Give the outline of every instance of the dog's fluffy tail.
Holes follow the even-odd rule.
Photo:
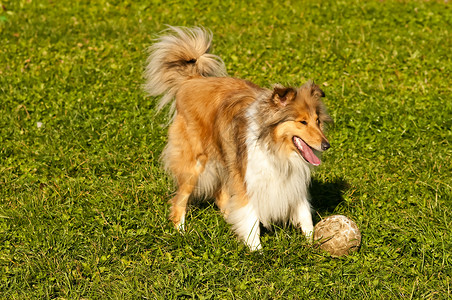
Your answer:
[[[144,87],[145,91],[151,96],[163,95],[158,105],[159,110],[168,104],[172,103],[171,110],[171,115],[175,110],[175,105],[173,101],[179,87],[184,80],[195,77],[221,77],[227,75],[226,69],[222,60],[217,56],[209,53],[212,37],[211,32],[199,27],[191,28],[177,27],[169,26],[165,33],[157,39],[155,44],[149,48],[150,53],[144,75],[146,81]]]

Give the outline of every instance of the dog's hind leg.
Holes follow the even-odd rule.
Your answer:
[[[183,231],[184,229],[186,209],[187,207],[188,201],[193,191],[196,186],[199,176],[204,169],[206,161],[206,155],[198,155],[194,161],[186,161],[181,165],[177,166],[177,173],[174,174],[178,183],[178,189],[175,196],[170,200],[171,206],[170,218],[174,224],[177,229]]]
[[[229,201],[231,197],[226,188],[226,187],[223,186],[216,192],[215,197],[215,202],[218,207],[222,213],[226,220],[229,213],[228,204],[229,206]]]
[[[175,196],[170,200],[171,204],[170,213],[170,218],[178,230],[184,230],[185,217],[188,201],[195,187],[198,180],[199,176],[202,172],[204,168],[206,159],[205,155],[199,155],[195,161],[187,162],[184,163],[184,166],[178,166],[176,175],[174,174],[178,183],[178,189]]]
[[[166,167],[172,174],[177,182],[178,188],[176,194],[170,201],[171,205],[170,212],[170,218],[177,229],[184,230],[185,217],[188,201],[197,183],[200,174],[204,171],[207,160],[207,156],[201,152],[203,150],[193,136],[188,136],[184,119],[176,117],[176,119],[169,131],[169,139],[168,144],[163,153],[163,157]]]

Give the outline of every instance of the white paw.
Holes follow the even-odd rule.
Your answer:
[[[309,230],[302,230],[308,242],[311,243],[313,242],[313,229]]]
[[[182,216],[180,221],[179,224],[176,225],[177,230],[181,233],[184,233],[185,231],[185,216]]]
[[[248,243],[248,240],[247,243],[246,243],[250,250],[251,251],[257,251],[262,250],[262,247],[260,242],[258,238],[257,242],[253,241],[253,243]]]

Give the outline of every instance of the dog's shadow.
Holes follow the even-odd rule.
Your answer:
[[[313,179],[310,186],[311,204],[313,209],[313,213],[312,217],[314,225],[318,223],[322,218],[331,215],[336,209],[344,200],[343,196],[343,192],[349,187],[348,183],[342,178],[337,178],[332,181],[324,182],[317,179]],[[279,226],[274,224],[270,230],[262,226],[262,223],[260,227],[262,234],[267,234],[274,235],[276,230]],[[283,225],[282,223],[283,227],[288,225],[290,228],[294,229],[294,227],[288,223]]]
[[[314,225],[319,222],[321,218],[332,214],[336,209],[344,200],[343,193],[349,186],[345,180],[341,178],[337,178],[326,182],[313,178],[310,186],[311,204],[314,212],[312,216]],[[198,214],[211,209],[219,210],[214,203],[213,199],[210,201],[193,200],[190,205],[190,213]],[[261,223],[260,227],[262,234],[270,234],[274,233],[274,226],[270,229],[264,228]],[[285,226],[290,224],[279,224]]]
[[[330,215],[336,208],[340,203],[344,201],[343,193],[349,186],[347,182],[342,178],[337,178],[332,181],[323,182],[313,178],[310,189],[311,199],[312,197],[311,203],[313,208],[317,213],[313,214],[314,224],[316,224],[320,219],[319,215],[324,216]]]

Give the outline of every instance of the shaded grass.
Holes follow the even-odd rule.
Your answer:
[[[451,298],[451,142],[451,6],[442,2],[350,1],[305,2],[301,4],[258,1],[250,3],[215,1],[211,3],[188,1],[119,2],[101,1],[3,1],[0,22],[0,287],[4,299],[45,298],[95,299],[104,298],[224,298],[228,299],[319,298],[429,298]],[[324,162],[315,175],[312,190],[317,218],[336,213],[345,214],[356,221],[363,234],[363,244],[359,253],[340,259],[333,259],[309,246],[294,228],[277,228],[263,236],[264,254],[251,253],[236,240],[217,210],[212,205],[194,206],[189,214],[187,235],[178,235],[167,221],[167,202],[174,190],[170,180],[161,170],[158,159],[166,139],[165,116],[154,111],[155,99],[146,98],[141,89],[146,50],[156,33],[164,28],[164,24],[206,26],[214,32],[214,52],[224,58],[230,75],[248,79],[265,86],[278,82],[299,85],[312,77],[327,93],[326,103],[335,122],[329,133],[332,148],[324,156]]]

